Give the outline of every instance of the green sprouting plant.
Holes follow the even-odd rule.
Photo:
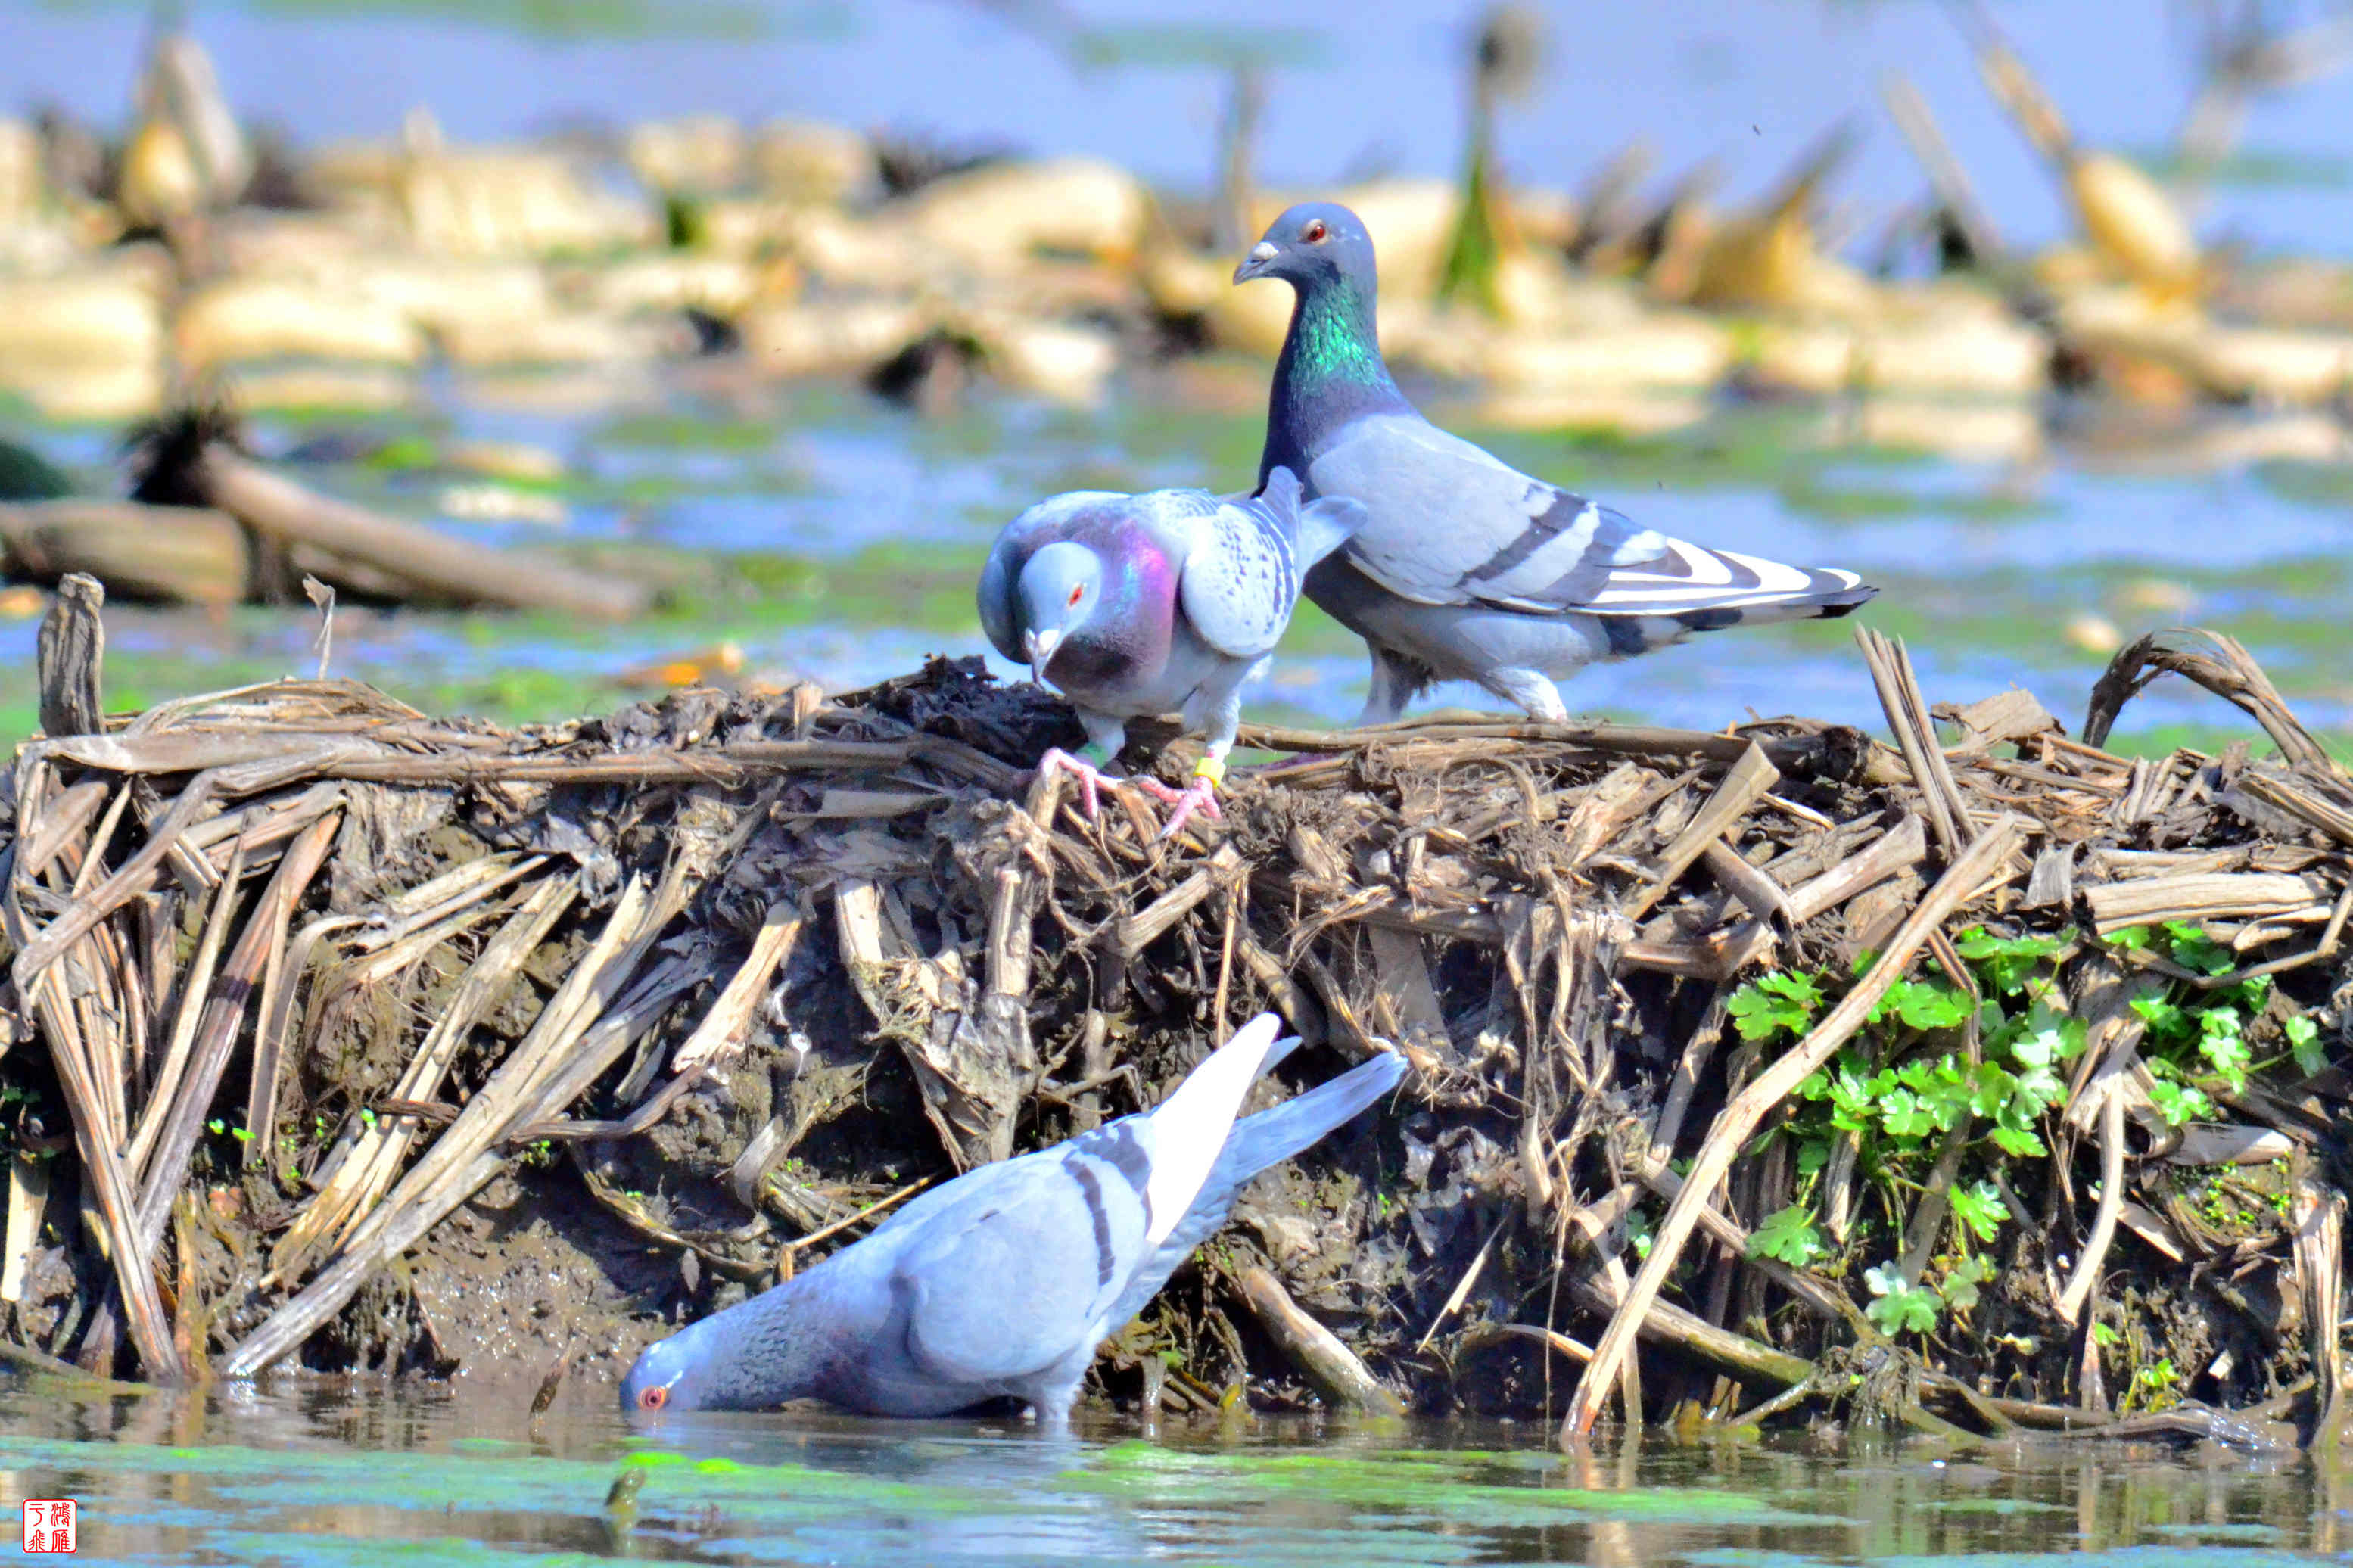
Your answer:
[[[2005,1014],[1984,1038],[1982,1059],[1973,1063],[1957,1050],[1921,1056],[1873,1072],[1857,1050],[1844,1050],[1799,1086],[1802,1099],[1827,1104],[1827,1126],[1800,1130],[1799,1173],[1820,1169],[1833,1131],[1871,1135],[1875,1164],[1919,1151],[1929,1140],[1964,1123],[1990,1122],[1987,1135],[2004,1153],[2032,1156],[2044,1149],[2033,1125],[2065,1091],[2055,1068],[2081,1052],[2085,1039],[2081,1021],[2057,1013],[2047,999],[2040,997],[2014,1016]]]
[[[2161,1410],[2179,1402],[2179,1375],[2173,1363],[2168,1356],[2137,1370],[2121,1405],[2124,1409]]]
[[[1957,1186],[1947,1194],[1951,1212],[1963,1235],[1972,1235],[1981,1243],[1991,1243],[1999,1236],[2000,1226],[2010,1217],[2010,1211],[1995,1184],[1989,1180],[1979,1180],[1967,1186]]]
[[[1992,1262],[1981,1254],[1959,1258],[1947,1269],[1937,1289],[1946,1305],[1957,1311],[1966,1312],[1977,1305],[1980,1296],[1980,1287],[1994,1276]]]
[[[1776,1258],[1794,1268],[1805,1268],[1828,1250],[1810,1210],[1794,1204],[1769,1215],[1750,1234],[1747,1249],[1749,1257]]]
[[[1934,1331],[1943,1302],[1934,1288],[1905,1281],[1899,1262],[1893,1260],[1864,1271],[1864,1281],[1873,1299],[1864,1308],[1870,1320],[1891,1336],[1908,1331],[1925,1333]]]
[[[2271,977],[2257,974],[2227,985],[2201,988],[2178,984],[2131,1004],[2147,1026],[2141,1054],[2155,1080],[2150,1096],[2160,1114],[2173,1126],[2215,1113],[2212,1088],[2241,1093],[2257,1066],[2248,1031],[2272,1001]],[[2233,973],[2236,960],[2231,951],[2197,926],[2173,921],[2158,928],[2131,927],[2109,934],[2109,942],[2132,951],[2162,951],[2176,966],[2212,979]],[[2315,1021],[2300,1014],[2284,1021],[2282,1033],[2297,1065],[2309,1073],[2327,1064]]]
[[[1629,1243],[1640,1260],[1647,1261],[1654,1237],[1654,1225],[1648,1215],[1638,1209],[1628,1214],[1624,1222]]]
[[[1973,1008],[1966,993],[1952,984],[1903,978],[1894,983],[1867,1016],[1867,1022],[1876,1024],[1892,1016],[1913,1029],[1926,1030],[1957,1026],[1966,1021]]]
[[[1822,1004],[1821,975],[1777,971],[1767,973],[1736,990],[1725,1007],[1743,1040],[1765,1041],[1784,1031],[1793,1037],[1804,1035]]]
[[[2151,1062],[2153,1082],[2148,1086],[2151,1101],[2168,1125],[2177,1127],[2214,1114],[2215,1108],[2210,1097],[2194,1086],[2180,1083],[2171,1076],[2172,1065]]]
[[[1795,1144],[1793,1200],[1751,1233],[1749,1255],[1812,1267],[1831,1251],[1816,1223],[1816,1189],[1842,1143],[1861,1189],[1883,1194],[1881,1220],[1854,1212],[1848,1246],[1871,1234],[1901,1234],[1913,1200],[1950,1139],[1963,1139],[1964,1164],[1950,1191],[1950,1254],[1936,1260],[1936,1283],[1905,1281],[1893,1262],[1865,1272],[1871,1318],[1888,1332],[1931,1332],[1942,1310],[1969,1310],[1993,1269],[1980,1250],[1993,1246],[2014,1216],[1996,1174],[2003,1161],[2046,1155],[2042,1123],[2061,1106],[2088,1035],[2057,987],[2059,968],[2073,940],[2056,936],[1997,936],[1978,926],[1957,933],[1951,949],[1964,973],[1949,973],[1933,957],[1887,987],[1854,1039],[1801,1083],[1787,1120],[1765,1135]],[[2139,1003],[2156,1106],[2175,1124],[2212,1113],[2215,1095],[2242,1089],[2266,1064],[2254,1056],[2272,985],[2261,976],[2200,987],[2184,980]],[[1726,1008],[1742,1038],[1763,1046],[1802,1037],[1850,983],[1841,973],[1784,971],[1759,975],[1733,993]],[[2228,979],[2237,961],[2227,946],[2194,925],[2179,922],[2113,933],[2114,945],[2148,951],[2208,981]],[[2327,1065],[2316,1022],[2298,1016],[2282,1023],[2285,1050],[2306,1073]],[[1852,973],[1867,974],[1875,955],[1862,954]]]
[[[2058,938],[2033,936],[2000,939],[1978,928],[1970,928],[1954,943],[1955,953],[1976,970],[1983,988],[2003,997],[2022,993],[2037,966],[2058,953],[2063,945]]]
[[[2297,1015],[2285,1019],[2283,1029],[2298,1068],[2308,1076],[2321,1071],[2328,1064],[2326,1053],[2318,1042],[2318,1026],[2308,1015]]]

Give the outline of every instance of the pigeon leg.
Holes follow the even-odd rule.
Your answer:
[[[1352,727],[1360,728],[1392,722],[1400,718],[1406,706],[1427,681],[1412,666],[1368,644],[1371,664],[1371,679],[1366,706]]]
[[[1159,837],[1164,841],[1175,837],[1196,814],[1214,820],[1222,820],[1222,813],[1217,800],[1216,788],[1225,776],[1226,769],[1222,754],[1212,753],[1196,764],[1191,784],[1183,791],[1170,791],[1163,784],[1154,791],[1175,808]]]
[[[1540,723],[1566,724],[1568,717],[1556,685],[1540,671],[1523,668],[1504,668],[1491,671],[1479,683],[1493,694],[1518,706],[1533,720]]]

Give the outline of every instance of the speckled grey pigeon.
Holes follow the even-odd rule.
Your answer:
[[[1398,391],[1382,358],[1376,334],[1376,263],[1371,239],[1356,216],[1335,203],[1303,203],[1282,213],[1237,268],[1235,282],[1273,278],[1293,283],[1298,298],[1272,384],[1261,481],[1281,468],[1305,476],[1308,496],[1358,499],[1369,514],[1345,547],[1309,573],[1304,590],[1316,604],[1366,638],[1372,658],[1371,691],[1360,724],[1392,721],[1419,691],[1438,679],[1470,679],[1543,721],[1567,717],[1555,682],[1592,662],[1644,653],[1701,631],[1767,621],[1841,616],[1876,594],[1850,572],[1795,567],[1672,540],[1599,505],[1514,470],[1483,449],[1431,426]]]
[[[1388,1051],[1277,1107],[1236,1120],[1251,1083],[1298,1042],[1278,1038],[1274,1016],[1261,1014],[1205,1059],[1161,1105],[1039,1152],[978,1168],[917,1198],[866,1237],[800,1275],[645,1350],[621,1385],[623,1410],[760,1409],[812,1397],[857,1413],[899,1416],[939,1415],[1006,1395],[1025,1400],[1050,1426],[1062,1424],[1100,1342],[1138,1313],[1188,1254],[1222,1226],[1240,1187],[1259,1172],[1301,1152],[1371,1105],[1400,1079],[1405,1058]]]
[[[1163,837],[1173,835],[1196,810],[1218,816],[1214,793],[1240,722],[1240,688],[1277,644],[1297,603],[1303,573],[1342,543],[1365,515],[1365,508],[1343,500],[1302,507],[1299,480],[1287,471],[1264,475],[1260,496],[1222,499],[1200,489],[1166,489],[1136,495],[1098,491],[1068,492],[1032,506],[1001,531],[984,568],[976,595],[984,629],[1004,657],[1027,662],[1040,683],[1050,680],[1071,700],[1090,739],[1085,762],[1055,749],[1041,760],[1040,768],[1064,768],[1081,778],[1092,816],[1101,773],[1124,745],[1126,720],[1181,710],[1188,730],[1206,731],[1208,749],[1189,788],[1178,795],[1148,780],[1136,781],[1176,806]]]

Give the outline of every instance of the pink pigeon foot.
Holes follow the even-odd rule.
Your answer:
[[[1188,787],[1181,792],[1167,791],[1164,796],[1175,808],[1158,837],[1164,841],[1176,836],[1195,815],[1201,815],[1211,820],[1222,820],[1222,812],[1216,796],[1215,784],[1209,776],[1197,776]]]
[[[1116,783],[1092,765],[1057,746],[1041,756],[1036,771],[1041,779],[1056,772],[1068,773],[1080,783],[1084,816],[1092,822],[1100,816],[1100,792],[1104,788],[1114,787]]]

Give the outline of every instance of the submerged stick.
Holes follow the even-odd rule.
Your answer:
[[[66,580],[85,574],[105,582],[121,596],[225,607],[240,600],[248,590],[251,556],[245,531],[233,518],[212,509],[153,506],[132,500],[78,498],[0,506],[0,542],[11,577],[37,581]],[[77,731],[48,730],[54,735]]]
[[[2006,819],[1979,836],[1950,867],[1894,934],[1872,969],[1813,1030],[1728,1103],[1695,1158],[1683,1191],[1670,1205],[1654,1236],[1651,1250],[1577,1384],[1560,1435],[1564,1445],[1584,1440],[1599,1414],[1602,1399],[1631,1350],[1633,1340],[1698,1221],[1699,1210],[1765,1117],[1853,1035],[1944,919],[1978,891],[2019,842],[2017,822]]]

